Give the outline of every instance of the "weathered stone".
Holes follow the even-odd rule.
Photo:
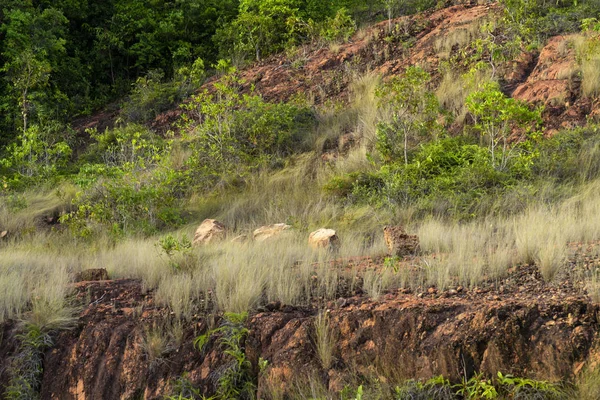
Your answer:
[[[309,236],[308,242],[311,247],[316,248],[324,248],[328,249],[335,250],[339,247],[339,238],[335,230],[322,228],[316,231],[312,232]]]
[[[0,232],[0,239],[4,238],[8,235],[8,231],[4,231]]]
[[[386,226],[384,229],[384,239],[389,250],[392,255],[400,256],[413,255],[419,251],[419,236],[407,234],[401,226]]]
[[[232,243],[238,243],[242,244],[247,242],[248,240],[248,236],[246,235],[239,235],[237,236],[236,236],[232,239],[231,240]]]
[[[205,219],[202,223],[197,229],[193,241],[193,245],[198,246],[196,245],[206,244],[224,239],[226,235],[226,229],[225,225],[218,221],[213,219]]]
[[[285,231],[291,229],[291,226],[283,223],[276,224],[264,226],[257,229],[253,232],[253,236],[254,240],[260,242],[269,239],[273,238],[280,235]]]
[[[76,282],[91,281],[100,281],[109,280],[109,276],[107,270],[103,268],[98,268],[94,269],[87,269],[80,272],[76,275],[75,280]]]

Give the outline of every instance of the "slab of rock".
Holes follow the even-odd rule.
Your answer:
[[[309,236],[308,242],[311,247],[316,248],[324,248],[328,249],[335,250],[339,248],[339,238],[335,230],[331,229],[325,229],[323,228],[316,231],[312,232]]]
[[[109,276],[107,270],[103,268],[98,268],[94,269],[87,269],[80,272],[76,275],[75,280],[76,282],[93,281],[102,281],[109,280]]]
[[[417,253],[419,249],[419,239],[417,235],[410,235],[400,226],[386,226],[384,229],[384,239],[389,250],[392,255],[399,256],[413,255]]]
[[[257,229],[253,232],[253,236],[254,240],[260,242],[276,237],[280,235],[287,230],[291,229],[291,226],[283,223],[279,223],[277,224],[263,226]]]
[[[213,219],[205,219],[201,224],[196,230],[192,244],[195,246],[209,243],[218,241],[224,239],[226,235],[226,229],[225,225],[218,221]]]

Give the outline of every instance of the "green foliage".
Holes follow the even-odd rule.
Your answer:
[[[234,313],[225,313],[221,326],[210,331],[196,338],[193,345],[201,351],[203,351],[206,345],[214,335],[220,335],[218,342],[224,353],[230,360],[228,367],[219,377],[217,391],[215,398],[224,400],[229,399],[253,399],[255,394],[256,386],[252,372],[252,366],[250,362],[246,357],[244,343],[249,331],[244,325],[248,317],[247,313],[236,314]]]
[[[401,78],[394,78],[379,90],[378,95],[383,103],[391,107],[393,113],[391,123],[380,123],[377,130],[377,148],[387,162],[393,162],[403,155],[405,164],[408,165],[408,158],[409,146],[413,145],[425,136],[433,137],[441,130],[437,120],[439,106],[436,96],[427,90],[427,84],[430,79],[429,74],[419,67],[409,67]]]
[[[25,332],[16,336],[20,343],[17,353],[11,360],[10,365],[10,374],[11,378],[5,390],[5,398],[9,400],[32,400],[40,398],[41,381],[43,372],[43,358],[45,351],[54,344],[49,333],[44,331],[40,327],[30,324],[25,327]]]
[[[463,378],[462,382],[453,386],[456,390],[456,394],[457,394],[468,400],[475,400],[494,399],[498,398],[498,392],[490,379],[485,379],[482,373],[479,373],[468,379]]]
[[[191,67],[182,67],[178,72],[174,80],[169,82],[164,82],[164,73],[159,70],[150,71],[145,77],[138,78],[132,89],[129,99],[123,105],[121,111],[122,118],[130,122],[143,122],[153,120],[156,116],[174,106],[177,102],[182,100],[201,84],[204,74],[204,64],[202,59],[197,59]]]
[[[552,36],[577,32],[583,21],[591,16],[600,14],[600,3],[592,0],[569,0],[547,1],[507,0],[500,1],[504,6],[504,22],[511,33],[521,36],[525,43],[537,45],[542,43],[548,38]]]
[[[236,179],[241,178],[250,171],[263,167],[274,167],[284,157],[302,150],[302,134],[311,128],[313,116],[306,107],[287,103],[267,103],[261,97],[254,95],[241,95],[238,90],[239,81],[234,72],[223,77],[221,81],[215,85],[216,93],[212,94],[206,91],[192,97],[191,101],[182,105],[185,111],[182,120],[182,126],[190,133],[186,138],[193,153],[186,164],[192,172],[196,184],[207,187],[225,179]]]
[[[511,160],[516,157],[525,172],[531,164],[535,154],[529,151],[531,143],[526,140],[521,140],[516,145],[510,144],[510,137],[516,130],[527,138],[536,139],[541,135],[537,130],[542,121],[541,114],[541,109],[530,110],[527,104],[505,96],[500,90],[497,84],[489,83],[481,90],[473,93],[467,97],[466,104],[475,122],[474,127],[487,139],[491,158],[492,165],[499,170],[506,170]]]
[[[396,387],[394,390],[394,399],[397,400],[452,400],[456,398],[449,381],[440,376],[429,379],[429,380],[424,383],[412,380],[408,381],[401,386]]]
[[[510,398],[519,400],[520,399],[534,399],[557,400],[564,400],[568,398],[567,394],[558,386],[546,381],[540,381],[524,378],[515,377],[509,374],[505,375],[498,371],[497,378],[497,382],[500,387],[500,391]]]
[[[52,103],[61,100],[62,93],[51,85],[50,74],[57,69],[61,58],[66,53],[65,27],[68,21],[60,10],[49,8],[42,10],[25,5],[19,8],[8,9],[0,31],[4,37],[3,44],[1,48],[4,64],[0,69],[0,73],[4,73],[9,85],[5,93],[5,100],[4,109],[13,113],[18,109],[22,120],[19,127],[27,133],[30,116],[37,122],[50,117],[59,109],[53,109]]]
[[[356,25],[346,8],[341,8],[336,13],[335,17],[326,19],[320,31],[320,37],[330,42],[347,42],[349,39],[356,30]]]
[[[193,256],[191,253],[192,244],[185,234],[180,240],[169,234],[163,237],[158,240],[157,246],[167,258],[170,266],[177,271],[184,269],[189,265],[193,263]]]
[[[101,227],[107,227],[114,236],[118,237],[125,233],[142,232],[150,235],[161,228],[178,226],[182,221],[181,216],[180,203],[189,189],[189,172],[171,168],[168,158],[172,143],[158,138],[146,129],[137,125],[127,125],[126,127],[108,130],[101,134],[90,132],[96,142],[90,149],[86,157],[91,162],[83,165],[74,180],[81,188],[74,200],[75,211],[62,217],[61,221],[68,224],[76,236],[89,237]]]
[[[393,164],[383,165],[377,173],[370,175],[363,175],[363,178],[354,182],[351,197],[354,201],[365,202],[378,206],[393,206],[399,207],[414,206],[420,211],[454,215],[459,218],[470,218],[480,200],[512,184],[515,180],[510,171],[500,171],[493,167],[490,154],[487,150],[464,137],[445,138],[422,145],[408,164]]]
[[[0,160],[0,167],[6,171],[2,178],[5,188],[20,189],[32,184],[39,184],[55,178],[57,174],[64,170],[71,155],[72,151],[67,142],[68,138],[61,138],[62,134],[55,131],[63,128],[58,126],[56,130],[54,126],[44,129],[37,125],[33,125],[18,136],[17,141],[10,144],[6,149],[6,156]]]

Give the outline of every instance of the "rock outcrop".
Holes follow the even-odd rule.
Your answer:
[[[598,361],[600,325],[598,319],[600,308],[584,296],[557,290],[531,292],[477,294],[465,291],[451,296],[433,295],[421,298],[409,293],[398,292],[387,294],[384,299],[375,301],[359,295],[347,298],[341,305],[334,301],[327,304],[332,335],[336,338],[334,356],[336,361],[329,370],[323,370],[315,350],[313,327],[316,310],[304,307],[283,306],[252,315],[247,324],[249,335],[245,342],[246,356],[258,372],[259,359],[269,360],[267,369],[257,376],[260,391],[271,385],[280,385],[284,393],[311,376],[321,376],[329,389],[340,388],[358,374],[377,378],[380,371],[397,371],[407,378],[426,379],[441,374],[455,382],[478,371],[494,377],[498,371],[553,381],[569,379],[584,366]],[[75,287],[75,298],[86,304],[80,315],[77,329],[62,332],[55,337],[55,345],[45,353],[41,399],[92,400],[128,398],[157,399],[173,393],[173,383],[183,374],[208,397],[214,392],[218,372],[227,367],[227,361],[218,340],[210,341],[202,353],[193,347],[193,339],[210,328],[202,315],[184,325],[183,340],[179,347],[161,356],[163,362],[151,364],[142,345],[147,327],[163,320],[168,312],[155,304],[152,292],[145,291],[141,282],[133,280],[81,282]],[[6,367],[15,348],[15,331],[5,324],[0,326],[4,336],[0,354],[0,384],[6,381]]]
[[[274,224],[261,227],[253,231],[253,237],[255,241],[260,242],[274,238],[279,236],[283,233],[291,228],[291,226],[283,223],[277,223],[279,224]]]
[[[332,250],[338,250],[340,243],[339,238],[335,230],[322,228],[316,231],[312,232],[309,236],[308,242],[311,247],[316,248],[322,248]]]
[[[399,226],[386,226],[384,229],[384,239],[391,255],[403,257],[409,255],[413,255],[417,253],[419,249],[419,236],[407,234],[403,227]]]
[[[194,246],[216,242],[224,239],[226,235],[226,229],[225,225],[218,221],[214,219],[205,219],[202,223],[197,229],[194,236],[193,243]]]

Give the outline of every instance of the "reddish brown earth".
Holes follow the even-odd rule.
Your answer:
[[[315,352],[313,320],[317,312],[317,306],[296,307],[271,303],[250,316],[247,325],[250,332],[245,344],[247,356],[256,369],[260,357],[269,361],[269,365],[258,381],[259,391],[274,385],[287,390],[309,375],[321,377],[331,390],[340,390],[356,376],[378,378],[384,382],[391,377],[426,378],[441,374],[455,381],[478,370],[494,376],[498,371],[553,381],[570,380],[586,366],[600,361],[600,306],[591,302],[581,289],[575,274],[567,272],[553,285],[545,284],[534,266],[514,267],[506,278],[468,290],[458,287],[443,291],[430,288],[394,290],[373,301],[359,291],[325,304],[336,342],[333,366],[324,371]],[[171,391],[173,382],[185,372],[190,380],[205,393],[210,394],[228,361],[213,339],[203,353],[193,348],[193,338],[209,329],[205,315],[187,322],[182,343],[157,361],[150,362],[141,344],[147,328],[170,317],[168,312],[154,304],[152,292],[143,293],[141,282],[132,280],[77,282],[74,286],[77,301],[83,307],[77,328],[57,334],[55,346],[45,354],[42,399],[157,399]],[[5,325],[3,346],[0,352],[0,372],[14,350],[14,331]],[[377,260],[355,259],[368,268],[381,266]],[[5,373],[0,382],[6,382]]]

